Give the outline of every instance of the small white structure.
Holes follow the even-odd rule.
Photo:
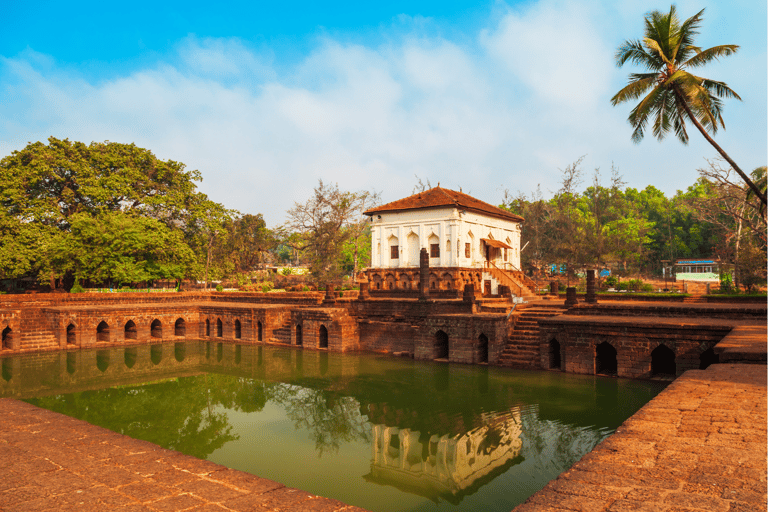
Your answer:
[[[400,272],[390,273],[395,284],[403,282],[403,270],[419,269],[421,248],[428,250],[430,269],[449,270],[478,270],[489,274],[497,271],[520,272],[520,237],[523,218],[460,192],[442,188],[438,186],[402,199],[366,211],[365,215],[370,216],[372,236],[371,269],[391,269]],[[451,272],[452,283],[444,283],[441,277],[448,274],[438,272],[438,289],[452,289],[463,288],[463,282],[476,281]],[[497,293],[498,278],[483,276],[483,284],[490,280],[493,289],[486,293]],[[402,287],[409,289],[408,283]]]

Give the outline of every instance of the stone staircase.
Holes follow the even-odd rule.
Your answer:
[[[273,336],[269,340],[270,343],[273,343],[290,345],[291,341],[291,320],[290,318],[280,327],[272,331]]]
[[[540,367],[540,345],[538,320],[559,315],[563,313],[565,309],[549,307],[536,306],[526,308],[515,314],[514,328],[509,333],[507,343],[498,360],[498,365],[515,368],[536,369]]]
[[[536,287],[536,283],[534,282],[521,271],[505,270],[498,267],[492,262],[486,260],[484,268],[484,274],[487,274],[497,281],[497,283],[509,287],[512,292],[515,296],[521,297],[528,299],[536,297],[535,291]]]
[[[683,303],[695,303],[697,304],[708,303],[708,302],[705,296],[697,295],[693,295],[695,296],[691,296],[685,297],[683,299]]]

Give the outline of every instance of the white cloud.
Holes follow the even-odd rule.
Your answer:
[[[395,33],[383,46],[373,47],[322,38],[306,58],[291,68],[277,70],[268,51],[254,50],[238,39],[185,38],[155,66],[95,83],[30,51],[13,58],[0,58],[0,155],[22,148],[28,141],[44,140],[50,135],[78,140],[132,142],[151,149],[160,157],[178,160],[204,173],[203,191],[227,206],[249,213],[263,212],[270,225],[280,223],[292,202],[305,200],[318,179],[338,182],[344,189],[380,189],[388,201],[410,194],[417,175],[436,184],[468,191],[489,202],[499,202],[504,188],[532,192],[540,182],[544,192],[557,190],[559,169],[585,154],[584,170],[619,166],[630,186],[655,185],[668,193],[694,182],[697,169],[715,152],[698,136],[686,148],[671,138],[658,145],[651,137],[635,147],[625,120],[631,106],[611,107],[608,98],[625,83],[629,70],[614,68],[613,53],[620,40],[638,36],[645,8],[641,2],[633,10],[588,2],[542,0],[521,10],[503,9],[489,18],[486,29],[461,43],[434,36]],[[733,76],[743,97],[755,98],[748,106],[726,103],[727,132],[717,138],[746,162],[766,162],[765,46],[757,49],[746,48],[723,68],[723,76]]]

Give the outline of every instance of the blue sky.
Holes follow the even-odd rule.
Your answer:
[[[338,182],[343,189],[378,189],[386,202],[410,194],[418,178],[464,191],[494,204],[501,201],[504,190],[530,192],[540,185],[545,197],[558,188],[560,169],[584,155],[585,180],[598,167],[606,182],[613,163],[631,187],[642,188],[651,184],[670,194],[691,184],[714,150],[695,132],[688,147],[669,137],[660,143],[651,137],[634,146],[626,119],[631,106],[610,107],[609,98],[624,85],[631,68],[615,68],[613,52],[624,39],[641,37],[643,14],[652,9],[668,10],[669,3],[650,4],[645,1],[540,0],[516,2],[257,3],[133,2],[129,5],[88,2],[10,2],[3,8],[7,22],[0,37],[0,156],[52,135],[73,140],[131,142],[150,149],[160,158],[181,161],[204,174],[200,188],[215,200],[246,213],[263,213],[270,225],[280,223],[292,202],[305,200],[318,179]],[[740,94],[744,101],[725,100],[726,129],[715,138],[745,170],[766,164],[768,149],[766,1],[762,0],[686,1],[676,3],[682,18],[706,8],[699,44],[704,47],[729,43],[742,46],[736,55],[702,69],[701,75],[723,80]]]

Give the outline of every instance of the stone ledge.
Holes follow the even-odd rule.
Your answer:
[[[286,511],[319,510],[330,512],[365,512],[363,509],[287,487],[282,484],[163,448],[148,442],[137,440],[67,416],[12,399],[0,399],[0,465],[3,469],[3,480],[0,486],[0,510],[7,512],[26,510],[106,510],[125,511],[228,510],[240,512],[277,509]]]
[[[621,427],[573,466],[514,510],[520,512],[557,510],[562,512],[590,510],[595,512],[696,510],[733,511],[739,510],[766,511],[766,371],[764,365],[718,364],[703,370],[688,371],[626,421]]]

